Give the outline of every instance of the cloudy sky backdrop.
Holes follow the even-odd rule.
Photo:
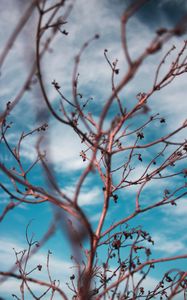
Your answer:
[[[121,0],[77,0],[64,28],[69,32],[68,36],[58,34],[52,45],[52,52],[47,54],[43,61],[43,69],[50,99],[55,104],[58,97],[51,84],[54,79],[61,85],[64,95],[71,98],[71,82],[75,56],[79,51],[84,42],[96,34],[100,34],[100,39],[93,42],[85,52],[81,61],[80,68],[79,88],[85,98],[93,97],[90,107],[90,111],[97,120],[100,109],[111,92],[110,69],[104,58],[104,49],[108,49],[108,55],[112,60],[119,59],[119,81],[127,67],[121,46],[120,29],[120,17],[129,1]],[[163,256],[181,254],[185,252],[187,243],[187,235],[186,231],[187,221],[187,199],[183,197],[177,207],[164,207],[153,212],[142,215],[130,223],[131,226],[143,225],[145,230],[149,231],[155,241],[154,256]],[[13,249],[20,250],[26,248],[25,229],[29,221],[33,219],[30,231],[35,233],[36,239],[40,239],[45,232],[52,218],[52,206],[44,204],[33,206],[22,204],[8,214],[1,224],[0,233],[0,262],[1,270],[7,270],[15,261]],[[172,27],[179,20],[186,10],[186,1],[152,0],[135,16],[131,20],[128,25],[128,42],[131,54],[133,58],[137,57],[149,44],[154,35],[155,30],[162,27]],[[49,131],[51,144],[50,149],[54,170],[61,188],[71,196],[75,188],[78,177],[85,166],[79,154],[83,146],[71,129],[57,123],[51,117]],[[17,40],[4,65],[0,79],[0,110],[3,111],[6,103],[15,97],[21,87],[26,76],[29,64],[34,54],[34,35],[36,16],[33,16]],[[160,132],[166,133],[183,123],[186,117],[187,107],[187,101],[186,74],[177,79],[168,87],[151,97],[149,105],[151,114],[159,112],[162,117],[166,118],[167,124],[161,125],[155,125],[154,130],[147,133],[151,136],[159,136]],[[160,52],[146,59],[136,76],[119,95],[130,108],[136,101],[136,95],[140,92],[146,92],[151,89],[154,78],[154,73],[159,62],[168,49],[174,44],[180,50],[185,36],[169,41]],[[42,109],[43,103],[36,87],[35,93],[27,92],[9,117],[14,123],[13,127],[9,132],[8,137],[11,144],[15,145],[20,133],[35,128],[38,122],[36,116],[38,110]],[[68,278],[67,274],[72,274],[70,257],[71,253],[71,247],[67,245],[65,236],[59,231],[30,263],[45,265],[46,257],[48,248],[52,251],[51,268],[54,278],[60,279],[63,286]],[[2,49],[27,5],[27,1],[16,0],[0,0],[0,41]],[[95,228],[102,205],[102,190],[97,176],[90,176],[81,191],[80,202]],[[135,190],[129,189],[120,193],[121,201],[117,206],[112,203],[107,218],[106,227],[117,220],[118,216],[124,216],[132,210],[132,200],[135,196]],[[152,182],[145,192],[143,202],[148,203],[152,197],[158,199],[162,190],[178,184],[172,179]],[[35,147],[36,137],[31,135],[22,145],[22,156],[26,166],[36,155]],[[12,299],[10,293],[19,293],[19,287],[16,280],[12,279],[3,284],[0,288],[0,295],[7,300]],[[156,269],[154,273],[147,280],[147,288],[155,284],[161,272],[175,266],[175,263],[167,263]],[[0,160],[11,165],[13,162],[4,147],[0,144]],[[41,179],[40,168],[36,168],[32,173],[32,182],[38,185],[44,184]],[[1,213],[9,200],[5,193],[0,189],[0,209]],[[133,176],[138,178],[144,169],[143,165],[137,165]],[[11,189],[11,185],[0,171],[0,180],[6,183]],[[183,132],[177,139],[184,139],[187,132]],[[111,113],[105,123],[106,128],[110,121]],[[147,149],[144,154],[148,158],[151,154]],[[184,262],[178,262],[177,266],[182,266]],[[45,279],[44,271],[40,277]],[[116,182],[120,179],[115,177]]]

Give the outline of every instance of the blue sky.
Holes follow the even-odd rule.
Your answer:
[[[120,25],[119,18],[127,1],[113,0],[93,1],[77,0],[67,23],[64,28],[69,32],[68,36],[57,35],[52,45],[52,52],[47,54],[43,61],[43,70],[49,97],[55,106],[59,97],[50,83],[55,79],[62,88],[64,94],[71,98],[71,81],[75,55],[79,52],[82,44],[98,32],[100,39],[92,42],[84,54],[79,69],[79,89],[85,98],[94,97],[89,106],[89,110],[96,120],[104,102],[111,93],[111,82],[110,69],[103,56],[104,49],[108,49],[108,54],[111,59],[117,59],[120,71],[119,82],[126,69],[126,65],[120,38]],[[186,230],[187,198],[183,197],[177,206],[165,206],[139,216],[129,222],[130,226],[142,225],[145,230],[149,232],[155,241],[153,253],[154,257],[162,257],[181,254],[186,252],[187,238]],[[29,228],[30,232],[34,232],[36,239],[40,240],[45,233],[52,219],[55,208],[50,204],[45,203],[37,205],[22,204],[7,214],[0,226],[0,260],[1,270],[7,270],[14,262],[14,253],[12,248],[19,250],[26,248],[25,232],[28,221],[33,220]],[[75,189],[77,181],[85,166],[80,156],[80,151],[85,148],[72,130],[50,118],[47,131],[51,163],[60,188],[71,197]],[[128,41],[130,52],[133,58],[137,57],[151,40],[154,34],[154,30],[165,26],[170,27],[175,24],[185,9],[185,1],[152,1],[128,23]],[[22,85],[27,72],[27,67],[32,59],[34,51],[34,33],[36,17],[34,15],[18,38],[4,65],[0,81],[0,110],[3,110],[7,102],[14,98]],[[186,73],[175,80],[172,84],[152,96],[149,103],[150,114],[159,113],[161,117],[166,118],[166,125],[156,121],[154,126],[147,129],[146,134],[147,140],[151,140],[174,129],[184,122],[186,118],[187,105],[186,96]],[[58,230],[56,233],[30,262],[31,267],[39,263],[46,266],[46,258],[48,249],[52,250],[51,267],[54,278],[60,280],[63,287],[72,273],[72,263],[70,259],[72,252],[71,245],[67,240],[64,230]],[[28,91],[7,119],[14,122],[6,135],[10,143],[14,148],[22,131],[27,132],[42,124],[37,118],[38,112],[43,110],[40,91],[36,88],[33,92]],[[174,44],[180,50],[185,37],[171,39],[160,52],[147,58],[133,80],[119,94],[128,108],[137,102],[136,95],[140,92],[146,92],[151,89],[156,68],[159,62],[168,49]],[[99,219],[103,196],[102,186],[99,176],[92,172],[86,180],[79,197],[81,206],[95,229]],[[26,2],[1,0],[0,35],[1,49],[15,26],[24,8]],[[104,229],[133,210],[136,193],[136,187],[119,191],[119,200],[117,204],[111,202]],[[158,200],[163,194],[164,189],[172,189],[180,184],[180,178],[176,180],[172,179],[155,180],[148,185],[142,197],[142,205],[146,205],[153,199]],[[21,150],[22,160],[26,169],[36,156],[35,144],[38,137],[38,133],[25,138]],[[147,279],[147,288],[155,285],[160,275],[166,270],[177,266],[184,267],[184,261],[174,263],[169,263],[159,266]],[[132,173],[131,181],[141,175],[145,167],[145,163],[159,150],[154,146],[151,151],[147,150],[141,151],[144,158],[142,165],[138,160],[133,160],[136,167]],[[10,279],[0,287],[0,294],[7,300],[12,299],[10,293],[19,293],[19,286],[16,280]],[[41,166],[36,166],[30,174],[29,178],[34,185],[47,187]],[[15,165],[13,159],[7,152],[5,145],[0,143],[0,160],[10,166]],[[9,201],[9,197],[0,188],[0,213]],[[13,188],[11,183],[0,171],[0,179],[10,190]],[[103,127],[108,128],[116,108],[112,109]],[[177,141],[185,140],[186,136],[186,129],[177,135]],[[134,121],[128,123],[131,127],[135,126],[134,122],[142,123],[145,117],[137,117]],[[120,182],[120,172],[114,176],[114,182]],[[119,155],[115,160],[116,165],[124,158]],[[44,270],[38,277],[46,279]],[[183,167],[186,168],[186,162],[182,161]],[[176,168],[182,168],[180,163]],[[126,142],[131,144],[131,139]],[[168,68],[167,63],[164,68]]]

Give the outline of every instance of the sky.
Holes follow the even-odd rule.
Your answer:
[[[49,97],[54,106],[58,104],[58,95],[50,83],[54,80],[58,81],[65,96],[72,98],[71,83],[75,57],[84,43],[98,33],[100,38],[92,42],[83,55],[79,69],[79,89],[85,98],[93,97],[89,104],[89,109],[96,121],[106,100],[111,95],[111,78],[109,66],[104,58],[104,49],[108,50],[108,56],[113,60],[118,59],[119,72],[118,83],[127,69],[121,42],[120,29],[120,17],[129,1],[115,0],[76,0],[71,13],[64,27],[68,35],[58,34],[52,44],[51,48],[42,61],[42,67]],[[8,117],[13,123],[7,134],[8,142],[15,147],[21,133],[29,131],[41,124],[41,114],[44,122],[49,122],[49,127],[46,132],[48,139],[51,165],[61,190],[71,197],[74,192],[78,179],[87,164],[82,162],[80,153],[84,146],[72,130],[49,117],[41,100],[41,94],[37,85],[33,91],[28,91]],[[29,234],[34,233],[35,240],[40,240],[45,233],[52,220],[53,214],[57,210],[50,204],[45,203],[38,205],[32,205],[22,204],[9,212],[0,224],[0,270],[8,270],[15,262],[14,248],[19,251],[27,247],[25,234],[28,223],[32,220],[29,229]],[[182,254],[186,252],[187,240],[186,227],[187,199],[185,195],[176,206],[165,206],[137,217],[128,224],[133,227],[140,225],[149,232],[155,242],[153,253],[154,257],[162,257]],[[182,16],[187,8],[185,1],[152,0],[131,19],[127,27],[128,43],[131,55],[134,59],[147,47],[154,36],[154,32],[159,28],[166,27],[171,29]],[[4,110],[7,102],[13,100],[25,80],[29,65],[33,58],[35,50],[34,45],[37,15],[34,15],[28,22],[5,61],[0,78],[0,113]],[[184,122],[186,118],[187,105],[186,96],[186,73],[178,78],[170,85],[152,96],[149,103],[150,115],[157,113],[166,120],[166,124],[155,123],[153,127],[148,129],[146,133],[148,140],[169,132]],[[64,231],[59,229],[56,233],[29,262],[31,268],[39,263],[44,267],[38,278],[46,279],[45,270],[47,254],[49,249],[52,253],[50,262],[53,278],[60,279],[63,288],[67,289],[65,284],[72,272],[72,262],[70,258],[73,252]],[[129,108],[137,102],[136,95],[141,92],[148,92],[152,87],[156,67],[166,52],[175,44],[177,48],[164,67],[165,71],[177,52],[182,46],[186,36],[172,38],[159,52],[147,58],[131,82],[119,94],[124,104]],[[86,180],[79,197],[81,206],[95,229],[99,219],[103,196],[102,186],[98,175],[93,173]],[[27,6],[27,1],[1,0],[0,5],[0,49],[2,49],[15,26]],[[137,188],[133,187],[119,192],[119,200],[117,204],[111,202],[104,229],[132,211]],[[155,180],[148,185],[141,200],[143,205],[160,198],[164,189],[171,189],[180,184],[180,180],[169,179]],[[35,144],[39,135],[35,134],[24,139],[21,150],[22,160],[26,168],[36,157]],[[168,269],[175,267],[184,267],[184,260],[176,263],[165,263],[155,269],[154,273],[148,276],[146,284],[148,290],[158,282],[158,278]],[[11,293],[20,294],[17,280],[11,279],[0,285],[0,296],[7,300],[12,299]],[[31,172],[29,177],[33,184],[46,187],[46,182],[39,164]],[[0,143],[0,161],[10,166],[14,165],[13,159],[7,152],[5,145]],[[143,173],[145,165],[135,161],[136,167],[129,180],[137,178]],[[10,200],[6,193],[0,188],[0,214]],[[9,190],[13,189],[12,184],[0,170],[0,182],[6,185]],[[153,147],[153,152],[143,149],[142,154],[146,162],[158,149]],[[106,118],[104,126],[107,129],[116,110],[115,107]],[[185,130],[177,136],[178,141],[184,140],[187,135]],[[116,157],[116,166],[124,159],[120,155]],[[113,180],[117,184],[121,178],[118,172]],[[144,117],[140,117],[133,122],[143,122]],[[39,293],[38,287],[34,286],[34,290]],[[187,168],[186,162],[183,161],[184,168]],[[136,125],[130,122],[129,127]],[[126,141],[131,144],[131,139]]]

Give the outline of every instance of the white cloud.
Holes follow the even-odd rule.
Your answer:
[[[164,252],[170,255],[174,254],[178,252],[184,251],[186,250],[186,246],[183,242],[178,239],[173,238],[175,237],[169,238],[165,235],[161,233],[157,233],[152,236],[152,237],[155,243],[154,249],[158,251]]]
[[[50,154],[52,161],[55,165],[55,169],[60,172],[73,171],[80,170],[84,168],[87,163],[83,161],[81,157],[80,158],[80,153],[83,148],[84,147],[79,138],[70,127],[65,127],[60,124],[57,124],[57,125],[53,127],[50,133],[51,138],[49,148]]]
[[[14,279],[10,278],[2,284],[1,285],[1,295],[7,297],[11,297],[12,294],[15,294],[16,296],[20,296],[20,285],[21,281]],[[27,281],[28,285],[34,294],[39,297],[40,296],[47,290],[47,287],[44,287],[40,285],[28,282]],[[31,299],[30,297],[34,298],[33,297],[28,291],[26,287],[25,288],[25,298],[27,299]],[[51,291],[50,291],[43,297],[41,298],[44,300],[48,300],[51,295]],[[56,300],[61,300],[62,298],[63,297],[59,296],[58,292],[56,292],[54,298]],[[9,298],[4,298],[7,299],[11,299]],[[69,293],[68,291],[67,296]]]
[[[78,198],[78,202],[80,206],[89,206],[98,205],[100,202],[102,205],[102,199],[103,199],[100,188],[96,186],[95,187],[91,187],[88,185],[89,186],[84,186],[81,190]],[[67,194],[70,198],[73,198],[75,190],[76,189],[72,186],[68,186],[64,189],[62,189],[63,192]]]
[[[46,132],[46,135],[50,136],[46,143],[44,142],[41,148],[44,150],[46,150],[47,156],[55,165],[55,169],[60,172],[67,171],[74,171],[83,169],[87,163],[83,161],[80,155],[81,150],[83,150],[84,146],[81,142],[80,138],[76,135],[72,128],[67,126],[65,127],[61,124],[56,124],[52,123],[49,128]],[[21,144],[20,153],[22,161],[26,158],[30,163],[30,161],[34,162],[37,157],[37,153],[36,146],[40,134],[35,133],[35,134],[29,136],[23,140]],[[10,132],[7,136],[8,141],[15,147],[21,135],[16,132]],[[5,159],[9,159],[6,156]]]
[[[15,256],[14,253],[13,248],[18,252],[24,249],[26,249],[27,245],[23,243],[17,241],[11,238],[4,236],[1,238],[0,245],[0,250],[1,256],[0,254],[1,264],[1,268],[5,269],[6,268],[10,267],[14,264],[15,260]],[[68,269],[72,265],[66,261],[60,260],[62,259],[54,258],[52,255],[51,259],[51,263],[50,264],[52,269],[54,269],[56,273],[64,272],[69,272]],[[30,259],[32,263],[32,265],[36,264],[41,264],[46,265],[47,254],[42,250]]]
[[[158,279],[157,279],[152,276],[148,275],[143,282],[143,286],[145,287],[145,291],[151,290],[150,291],[154,289],[158,283]],[[137,273],[136,273],[134,277],[135,279],[136,284],[138,281],[139,283],[139,279],[140,281],[142,277],[141,274]]]
[[[174,207],[170,206],[167,207],[167,210],[164,210],[165,214],[171,216],[175,216],[179,218],[183,217],[186,218],[187,212],[187,200],[186,198],[182,198],[177,202],[177,206]]]
[[[14,265],[16,260],[13,248],[18,252],[23,250],[27,248],[26,245],[18,242],[13,239],[7,238],[6,236],[2,236],[0,243],[0,262],[1,270],[7,271]],[[60,287],[67,290],[65,283],[68,279],[72,272],[71,268],[72,266],[70,263],[59,258],[55,258],[52,254],[50,257],[50,270],[52,279],[60,280]],[[43,250],[38,253],[32,257],[30,259],[27,267],[27,271],[31,270],[40,264],[42,268],[41,272],[37,271],[37,270],[30,274],[30,276],[44,281],[49,282],[47,274],[46,264],[47,260],[47,254]],[[9,297],[11,293],[19,294],[21,292],[19,291],[20,281],[18,280],[9,278],[5,282],[1,284],[1,293],[7,294]],[[29,283],[29,285],[35,293],[40,294],[46,289],[36,284]],[[69,293],[68,289],[66,293]],[[54,299],[60,299],[59,297]],[[49,298],[44,298],[47,299]]]
[[[44,64],[47,84],[50,84],[54,78],[59,82],[65,95],[71,99],[72,77],[75,54],[76,56],[84,43],[89,39],[93,37],[96,33],[100,34],[100,39],[92,42],[83,55],[81,61],[79,68],[80,77],[79,82],[80,92],[87,94],[87,89],[89,89],[92,96],[98,97],[98,94],[107,97],[111,92],[111,73],[110,68],[104,58],[103,52],[105,48],[109,48],[111,56],[115,59],[118,58],[123,58],[123,52],[120,43],[120,20],[113,14],[111,19],[111,10],[106,6],[104,2],[93,1],[77,0],[72,12],[68,19],[68,23],[65,27],[69,33],[67,37],[60,35],[58,36],[53,44],[54,52],[46,56],[47,65]],[[49,92],[52,99],[57,98],[52,88]],[[99,99],[95,99],[98,105],[102,105],[103,101]],[[77,26],[80,22],[81,19],[81,26]],[[93,18],[93,11],[95,12]]]

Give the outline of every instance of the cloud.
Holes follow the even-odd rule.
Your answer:
[[[185,198],[181,198],[177,203],[177,207],[176,205],[173,209],[171,206],[166,209],[168,210],[165,210],[165,214],[172,216],[181,217],[186,217],[187,211],[187,199]]]
[[[84,186],[81,190],[78,198],[78,202],[80,206],[90,206],[97,205],[102,202],[103,196],[102,198],[101,189],[97,186],[93,187],[93,188],[88,185],[86,186]],[[75,188],[71,185],[72,186],[68,186],[61,190],[65,193],[71,198],[73,198],[75,192]]]
[[[87,96],[95,96],[96,98],[97,105],[101,106],[104,102],[96,97],[107,96],[111,93],[111,72],[109,66],[104,58],[104,49],[107,47],[114,58],[123,58],[123,51],[120,45],[120,21],[114,14],[111,19],[108,17],[112,12],[104,2],[79,0],[75,4],[72,12],[68,19],[68,24],[64,27],[69,33],[67,37],[60,35],[58,36],[53,44],[53,53],[46,56],[46,61],[49,61],[44,66],[45,77],[47,85],[50,85],[51,81],[55,78],[62,87],[62,90],[66,96],[72,99],[72,76],[75,59],[83,44],[97,33],[100,35],[100,39],[92,42],[82,55],[79,67],[79,91]],[[50,95],[51,99],[56,98],[54,91],[51,88]],[[93,11],[95,11],[94,17],[93,15]],[[81,21],[80,26],[77,26]]]
[[[43,144],[41,148],[47,152],[47,156],[50,160],[55,165],[55,169],[60,172],[74,171],[83,169],[87,163],[82,160],[80,153],[84,148],[84,144],[82,144],[80,139],[77,135],[73,130],[73,129],[67,126],[65,127],[61,124],[56,124],[55,125],[53,121],[46,132],[47,138],[47,142]],[[40,134],[35,133],[35,134],[29,136],[22,141],[20,150],[20,154],[23,162],[25,158],[29,162],[34,162],[37,157],[37,153],[36,146]],[[22,136],[16,130],[7,134],[7,138],[10,144],[14,147],[16,146],[20,136]],[[6,161],[8,159],[7,154],[5,157]],[[9,158],[10,161],[10,155]]]
[[[176,231],[176,228],[178,228],[177,233],[178,231],[178,236],[180,233],[182,239],[185,240],[187,239],[185,232],[185,229],[187,225],[187,221],[186,217],[187,213],[187,199],[185,198],[181,198],[175,203],[178,205],[174,206],[167,206],[167,209],[162,208],[162,212],[164,215],[164,222],[172,229]]]
[[[49,151],[52,161],[55,165],[55,169],[60,172],[65,172],[69,171],[69,172],[83,169],[85,167],[86,163],[87,162],[83,162],[82,158],[80,157],[80,153],[84,146],[81,142],[79,138],[75,133],[70,127],[65,127],[60,124],[55,124],[57,125],[53,126],[50,132],[50,140]]]
[[[17,252],[22,251],[28,247],[23,243],[18,242],[11,238],[3,236],[0,242],[0,262],[1,270],[7,271],[14,265],[16,260],[15,255],[13,249],[14,248]],[[51,275],[53,280],[60,280],[60,287],[63,289],[67,289],[65,283],[68,278],[72,272],[71,267],[73,266],[68,262],[60,258],[56,258],[52,255],[49,263]],[[37,270],[30,274],[30,276],[44,281],[49,282],[49,279],[47,275],[47,271],[46,267],[47,263],[47,253],[43,250],[38,253],[29,259],[27,267],[27,271],[31,270],[40,264],[42,267],[41,273]],[[10,278],[1,285],[1,293],[7,296],[10,296],[10,294],[14,293],[18,295],[20,292],[19,288],[20,286],[20,281],[15,279]],[[40,285],[29,283],[29,285],[36,294],[41,295],[42,291],[45,291],[45,288],[41,287]],[[25,294],[29,297],[28,293]],[[66,293],[69,293],[68,289]]]
[[[155,243],[154,250],[161,251],[159,252],[167,253],[167,255],[172,255],[176,253],[181,252],[186,250],[186,246],[183,242],[178,239],[173,238],[175,237],[169,238],[165,235],[161,233],[156,233],[155,235],[154,233],[152,237]]]
[[[149,291],[150,289],[150,291],[154,289],[158,283],[158,279],[153,277],[154,276],[149,275],[147,276],[146,277],[144,281],[144,284],[143,284],[145,288],[145,291]],[[140,281],[142,277],[141,274],[137,273],[136,273],[134,277],[135,279],[136,284],[138,281],[139,283],[139,279]]]
[[[120,22],[119,18],[105,1],[97,1],[77,0],[76,4],[65,28],[70,32],[68,36],[59,35],[52,45],[53,52],[45,57],[42,66],[50,101],[56,104],[58,97],[55,90],[51,86],[51,80],[56,79],[62,87],[62,90],[68,98],[72,100],[71,90],[72,86],[72,74],[75,56],[85,41],[96,33],[100,34],[100,39],[93,42],[83,55],[80,66],[79,90],[86,96],[95,96],[92,108],[97,115],[111,91],[111,76],[110,69],[103,55],[103,51],[106,47],[112,60],[118,58],[119,62],[120,73],[117,80],[123,76],[127,66],[124,57],[120,39]],[[86,165],[79,156],[83,146],[75,133],[69,128],[64,126],[51,124],[52,129],[48,129],[51,135],[51,144],[49,152],[56,171],[68,174],[67,180],[77,172],[82,170]],[[167,88],[155,94],[150,100],[151,113],[158,111],[166,117],[168,124],[167,129],[163,129],[162,133],[179,125],[183,122],[186,112],[186,75],[178,79]],[[134,104],[135,96],[138,92],[145,92],[151,89],[156,69],[161,58],[170,46],[166,46],[160,53],[146,59],[135,77],[124,89],[120,94],[124,106]],[[13,97],[20,86],[25,75],[25,65],[23,43],[23,39],[19,39],[16,47],[5,64],[6,70],[1,90],[4,102]],[[144,49],[148,46],[153,34],[150,27],[146,26],[138,19],[134,17],[129,24],[128,31],[128,40],[131,55],[135,58]],[[184,242],[158,233],[155,236],[155,250],[171,254],[184,250]],[[2,237],[0,244],[0,265],[5,268],[14,263],[14,255],[11,247],[24,250],[24,245],[15,241]],[[34,112],[30,110],[31,103],[43,103],[41,98],[30,93],[23,99],[23,103],[28,103],[28,107],[22,106],[22,102],[15,111],[15,116],[27,126],[29,122],[36,123],[29,117],[32,113],[32,119],[36,118]],[[3,1],[3,10],[7,6],[6,13],[1,21],[3,24],[0,28],[2,41],[6,39],[7,32],[11,33],[19,14],[18,10],[12,14],[12,6],[16,1]],[[88,185],[82,189],[79,198],[80,206],[92,207],[102,201],[101,192],[92,182],[92,188]],[[51,267],[54,272],[54,278],[64,278],[64,273],[69,274],[69,265],[67,261],[51,257]],[[185,222],[187,210],[184,201],[183,204],[174,208],[168,207],[164,210],[167,220],[172,216]],[[35,157],[35,138],[29,137],[22,146],[22,155],[25,160],[32,161]],[[156,180],[147,184],[152,199],[151,189],[156,194],[167,182],[163,180]],[[42,252],[33,258],[32,264],[35,265],[39,262],[46,265],[46,253]],[[136,179],[144,172],[144,166],[138,165],[132,174],[131,181]],[[3,288],[8,292],[15,288],[16,281],[12,280],[6,282]],[[155,285],[154,278],[148,276],[146,286]],[[65,188],[69,196],[73,195],[74,189],[73,185]],[[98,220],[100,213],[95,213],[90,217],[93,222]],[[155,130],[160,134],[162,130],[151,128],[150,132]],[[18,132],[12,138],[17,141]],[[117,213],[114,218],[121,217]],[[185,136],[181,133],[180,140]],[[177,41],[173,39],[170,44]],[[2,28],[7,28],[6,33]],[[181,40],[178,44],[183,44]]]

